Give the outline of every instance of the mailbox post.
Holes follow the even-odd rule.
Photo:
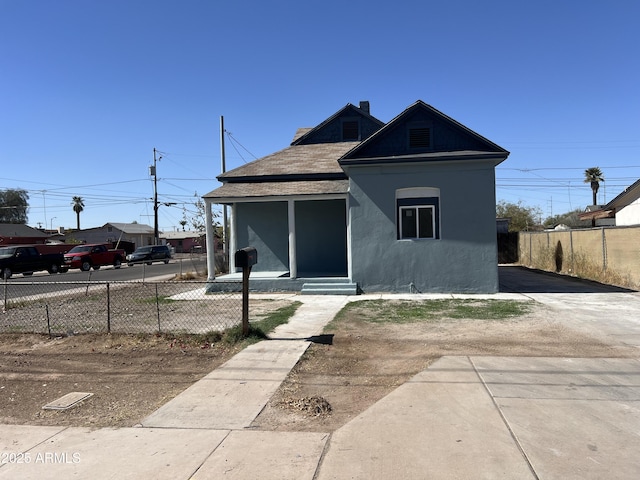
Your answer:
[[[252,247],[246,247],[235,252],[235,266],[242,268],[243,274],[242,297],[242,326],[243,336],[247,336],[249,332],[249,277],[252,266],[257,263],[257,250]]]

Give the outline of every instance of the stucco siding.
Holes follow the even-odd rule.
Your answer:
[[[640,200],[636,200],[623,208],[616,213],[615,222],[617,226],[627,226],[640,225]]]
[[[250,246],[255,247],[258,253],[258,263],[253,267],[253,271],[288,271],[288,215],[286,202],[273,202],[267,203],[250,202],[236,204],[236,240],[238,249]]]
[[[495,223],[495,186],[494,165],[490,162],[474,162],[415,166],[349,167],[353,280],[359,284],[363,291],[384,291],[457,292],[492,293],[498,291],[497,246]],[[397,211],[396,192],[399,188],[431,187],[440,189],[440,239],[398,240],[396,221]]]

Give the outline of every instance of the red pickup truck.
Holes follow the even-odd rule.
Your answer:
[[[126,252],[121,249],[109,249],[105,244],[85,244],[76,246],[64,254],[64,263],[61,268],[61,271],[66,271],[73,268],[78,268],[84,271],[88,271],[92,268],[97,271],[101,266],[112,265],[116,268],[120,268],[122,262],[125,260]]]

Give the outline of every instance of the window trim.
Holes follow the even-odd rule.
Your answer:
[[[396,191],[396,210],[397,240],[438,240],[441,238],[440,223],[440,192],[439,188],[425,187],[401,189]],[[432,230],[433,236],[427,237],[420,237],[419,224],[419,211],[422,207],[432,210]],[[412,208],[416,211],[416,237],[407,237],[403,236],[403,219],[402,212]]]
[[[436,205],[399,205],[399,217],[400,221],[399,230],[401,239],[436,239]],[[404,228],[405,215],[402,214],[407,211],[413,211],[415,216],[413,221],[415,225],[416,236],[406,236],[403,234]],[[422,210],[426,210],[430,211],[431,223],[430,228],[431,236],[421,236],[422,225],[420,211]]]

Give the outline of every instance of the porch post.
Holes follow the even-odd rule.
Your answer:
[[[236,224],[236,202],[231,205],[229,245],[229,250],[228,254],[229,258],[229,273],[235,273],[236,269],[235,262],[235,253],[238,249],[237,247]]]
[[[207,269],[208,273],[207,276],[209,281],[214,280],[215,278],[215,232],[213,224],[212,203],[209,199],[205,198],[204,200],[205,204],[205,221],[207,260]]]
[[[289,268],[290,278],[297,278],[297,270],[296,247],[295,222],[295,201],[291,199],[288,202],[288,216],[289,238],[288,242],[289,254]]]
[[[352,281],[353,276],[352,265],[352,256],[351,233],[349,201],[349,197],[348,194],[345,200],[346,216],[346,233],[347,263],[347,275],[349,280]]]

